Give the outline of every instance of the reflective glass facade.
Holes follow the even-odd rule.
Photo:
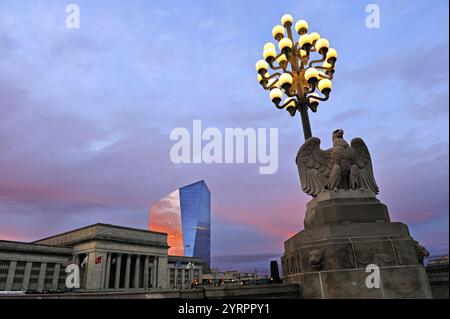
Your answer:
[[[179,189],[152,205],[150,209],[149,220],[149,230],[164,232],[168,234],[169,254],[202,258],[208,268],[210,267],[210,202],[210,192],[205,182],[201,181],[186,186]]]

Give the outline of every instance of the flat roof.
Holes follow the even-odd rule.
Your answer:
[[[0,240],[0,250],[5,251],[27,252],[30,253],[44,253],[48,254],[67,255],[72,255],[72,249],[70,248],[58,246],[41,244],[30,243],[14,241]]]
[[[147,230],[122,226],[101,223],[97,223],[48,237],[33,241],[32,243],[54,245],[59,246],[61,245],[66,246],[77,243],[96,239],[99,240],[106,240],[128,242],[133,242],[139,244],[152,244],[160,246],[169,247],[167,244],[167,233],[151,231]]]
[[[82,230],[94,227],[101,226],[111,228],[121,229],[134,231],[138,231],[146,233],[151,233],[165,235],[167,236],[167,233],[153,231],[142,229],[129,227],[110,224],[102,223],[95,223],[97,224],[93,224],[79,228],[68,231],[40,239],[30,242],[33,243],[38,243],[38,242],[68,234]]]

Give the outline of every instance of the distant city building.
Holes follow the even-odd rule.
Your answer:
[[[266,281],[261,283],[271,283],[267,275],[259,275],[255,272],[256,273],[246,272],[241,272],[233,270],[231,271],[221,271],[217,269],[210,269],[210,273],[202,273],[202,285],[212,285],[216,286],[229,285],[249,285],[257,283],[263,279]]]
[[[172,255],[192,257],[197,257],[202,259],[206,268],[210,268],[210,225],[211,215],[210,192],[204,181],[199,181],[176,190],[162,199],[152,204],[150,208],[149,217],[148,229],[152,231],[168,233],[169,254]]]
[[[272,260],[270,263],[271,278],[274,282],[281,283],[281,279],[279,274],[279,270],[278,261],[276,260]]]
[[[434,258],[429,260],[426,266],[426,269],[432,293],[434,299],[449,299],[449,256],[441,256],[443,257]]]

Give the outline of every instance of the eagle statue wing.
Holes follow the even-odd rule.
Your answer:
[[[359,168],[361,179],[362,187],[371,190],[376,194],[379,194],[379,189],[375,180],[372,165],[371,157],[367,146],[364,141],[360,138],[354,138],[351,142],[351,146],[354,151],[354,164]]]
[[[312,196],[316,196],[320,192],[324,191],[327,184],[330,171],[330,164],[331,150],[320,150],[320,139],[315,137],[310,137],[300,148],[296,158],[296,162],[298,169],[302,188],[304,192]]]

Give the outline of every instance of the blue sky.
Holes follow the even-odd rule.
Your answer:
[[[81,9],[81,29],[68,29],[64,26],[66,1],[0,1],[0,236],[6,239],[31,240],[91,223],[102,222],[145,228],[150,204],[177,188],[204,178],[213,194],[213,257],[219,266],[239,259],[240,254],[250,255],[237,268],[265,267],[267,259],[281,254],[283,241],[302,228],[304,205],[309,199],[300,190],[294,159],[302,140],[300,120],[274,108],[265,91],[257,84],[254,63],[261,58],[263,44],[272,40],[271,29],[285,12],[291,13],[295,19],[307,19],[310,28],[328,39],[339,55],[331,99],[310,116],[314,136],[322,138],[322,147],[331,147],[331,131],[343,127],[348,141],[355,136],[363,137],[371,150],[376,178],[381,190],[379,198],[388,205],[393,220],[407,222],[413,236],[435,254],[448,253],[448,163],[449,57],[447,1],[350,1],[346,0],[296,1],[74,1]],[[201,119],[204,127],[275,127],[279,129],[280,149],[279,171],[273,175],[259,175],[257,165],[174,165],[169,159],[170,131],[177,127],[191,128],[193,119]],[[378,30],[365,28],[366,7],[370,2],[380,6],[381,26]]]

